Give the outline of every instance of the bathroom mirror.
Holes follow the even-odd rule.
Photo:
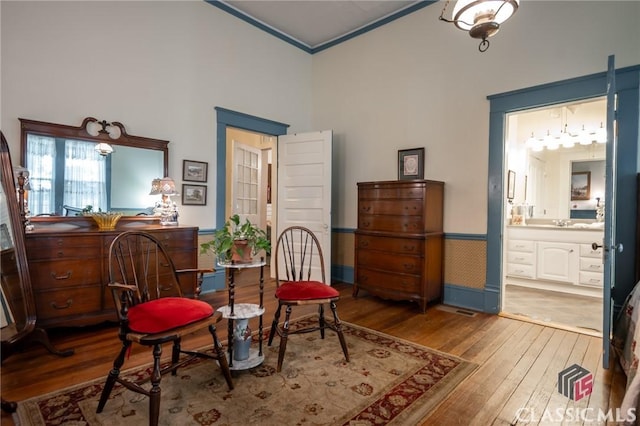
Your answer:
[[[157,197],[149,195],[152,179],[168,176],[168,141],[129,135],[121,123],[101,121],[87,116],[79,127],[30,120],[21,118],[21,163],[30,173],[29,209],[32,217],[44,215],[58,217],[63,216],[82,215],[81,211],[89,206],[95,211],[118,211],[130,216],[150,214]]]

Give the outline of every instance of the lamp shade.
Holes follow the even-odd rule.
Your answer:
[[[175,183],[172,178],[168,177],[166,177],[160,180],[160,193],[164,195],[178,195]]]
[[[156,178],[152,180],[152,186],[149,195],[178,195],[175,183],[172,178],[166,177],[161,179],[160,178]]]

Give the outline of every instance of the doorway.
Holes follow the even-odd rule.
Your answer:
[[[592,242],[601,242],[604,236],[603,212],[605,195],[606,134],[602,132],[606,121],[606,98],[600,97],[507,113],[506,118],[504,175],[507,179],[507,200],[503,226],[502,314],[597,336],[602,334],[603,314],[603,273],[602,254],[589,248]]]

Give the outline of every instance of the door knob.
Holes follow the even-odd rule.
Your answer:
[[[613,246],[612,244],[611,249],[616,250],[620,253],[622,253],[624,249],[624,247],[622,243],[614,245]],[[603,245],[600,245],[595,242],[591,244],[591,246],[593,250],[596,250],[603,247]],[[610,249],[606,248],[605,247],[605,251],[607,251]]]

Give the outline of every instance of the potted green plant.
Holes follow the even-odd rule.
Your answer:
[[[217,256],[218,262],[223,263],[228,263],[232,261],[239,263],[248,263],[252,261],[252,256],[263,250],[270,255],[271,247],[271,243],[265,231],[253,224],[247,219],[242,224],[238,214],[234,214],[225,223],[223,227],[215,231],[212,240],[200,244],[201,253],[212,252]]]

